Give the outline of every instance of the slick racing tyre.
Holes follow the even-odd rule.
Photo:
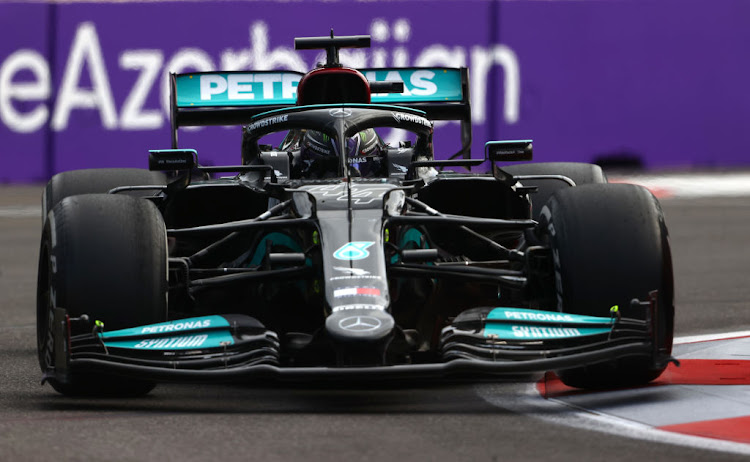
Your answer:
[[[167,253],[165,225],[156,206],[147,200],[122,195],[88,194],[68,197],[59,202],[49,213],[44,226],[40,249],[37,294],[37,333],[39,360],[42,370],[47,371],[54,357],[52,335],[50,329],[51,310],[55,307],[64,308],[71,318],[87,314],[92,324],[96,320],[103,321],[106,331],[165,321],[167,309]],[[58,392],[68,395],[100,395],[133,396],[147,393],[154,387],[154,383],[98,374],[93,372],[71,370],[71,383],[50,382]]]
[[[519,164],[504,166],[503,170],[516,176],[529,175],[561,175],[571,179],[578,185],[607,183],[607,179],[601,168],[597,165],[585,163],[561,162]],[[555,191],[570,187],[567,183],[558,179],[530,179],[520,181],[525,186],[536,186],[538,191],[529,195],[532,202],[532,218],[538,221],[541,210]]]
[[[138,186],[153,185],[162,186],[168,184],[165,175],[161,172],[152,172],[148,170],[133,168],[105,168],[103,169],[92,169],[76,170],[59,173],[52,177],[46,186],[42,197],[43,213],[43,218],[46,218],[48,212],[52,210],[56,204],[66,197],[81,194],[104,194],[117,187],[126,186]],[[154,189],[153,190],[128,192],[127,194],[140,196],[153,195]]]
[[[567,313],[608,317],[610,307],[618,305],[623,316],[631,318],[646,319],[645,310],[631,309],[630,302],[634,297],[646,302],[651,291],[658,290],[655,330],[652,337],[663,356],[671,353],[673,333],[674,304],[673,275],[671,255],[666,224],[658,201],[649,191],[640,186],[624,184],[591,184],[558,190],[542,210],[539,228],[543,239],[550,244],[554,257],[557,309]],[[658,377],[666,366],[657,364],[656,358],[648,356],[624,358],[581,368],[559,371],[560,378],[566,385],[582,388],[598,388],[644,384]]]

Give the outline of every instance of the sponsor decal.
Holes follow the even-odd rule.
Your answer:
[[[320,154],[328,156],[333,154],[333,152],[329,145],[321,146],[316,143],[306,142],[305,147]],[[309,162],[306,162],[308,166],[311,165],[314,160],[309,160]]]
[[[519,338],[554,338],[577,337],[582,335],[578,329],[574,328],[537,327],[523,326],[511,326],[515,336]]]
[[[510,340],[517,339],[536,339],[534,340],[573,338],[590,336],[595,335],[606,334],[610,332],[610,328],[574,327],[531,326],[525,325],[487,324],[484,330],[484,336],[490,338]]]
[[[202,346],[208,338],[208,335],[203,334],[201,335],[197,335],[178,337],[173,337],[162,339],[152,339],[144,340],[133,346],[137,349],[161,349],[184,348],[196,348]]]
[[[612,317],[600,317],[565,313],[561,312],[543,311],[529,309],[515,308],[495,308],[487,316],[488,321],[502,322],[507,321],[523,321],[531,323],[552,324],[556,323],[567,324],[605,325],[611,325],[612,321]]]
[[[375,275],[365,275],[363,276],[340,276],[329,278],[330,281],[353,280],[379,280],[383,279],[379,276]]]
[[[380,320],[371,316],[350,316],[339,321],[339,327],[344,330],[355,332],[366,332],[373,331],[379,328],[383,324]]]
[[[367,304],[349,304],[347,305],[340,305],[332,308],[332,312],[346,311],[353,310],[370,310],[385,311],[385,306],[381,305]]]
[[[570,315],[561,313],[542,313],[515,311],[505,311],[504,314],[506,319],[538,321],[555,321],[562,322],[566,321],[573,322],[576,320]]]
[[[337,276],[329,278],[330,281],[347,280],[382,280],[381,276],[376,275],[372,275],[371,272],[360,268],[338,267],[333,267],[334,271],[335,270],[343,273],[347,275]]]
[[[334,270],[340,271],[348,274],[352,276],[364,276],[372,274],[368,271],[363,269],[356,268],[342,267],[333,267]]]
[[[374,242],[366,241],[358,241],[356,242],[350,242],[344,245],[334,252],[333,257],[340,260],[359,260],[367,258],[369,255],[368,248],[374,244]]]
[[[391,112],[392,117],[399,123],[404,122],[414,123],[423,125],[428,127],[432,127],[432,122],[425,118],[420,116],[406,113],[396,112]]]
[[[236,106],[257,105],[274,103],[279,104],[294,104],[296,100],[296,89],[302,75],[298,73],[285,71],[278,72],[240,73],[210,72],[203,74],[184,74],[176,77],[177,95],[176,103],[179,107],[222,106]]]
[[[404,91],[399,94],[391,93],[371,95],[373,102],[384,102],[396,104],[400,102],[431,101],[460,101],[462,97],[461,75],[458,69],[434,68],[414,69],[392,69],[373,69],[364,71],[366,78],[370,81],[401,81],[404,85]]]
[[[376,288],[350,287],[348,288],[335,289],[333,292],[333,296],[337,298],[353,296],[367,296],[376,297],[381,295],[380,289]]]
[[[408,172],[408,168],[402,165],[393,163],[393,167],[401,173],[406,173]]]
[[[199,319],[197,320],[188,320],[171,324],[148,326],[141,328],[141,333],[145,334],[148,333],[157,333],[177,331],[199,328],[206,328],[211,326],[211,319]]]
[[[249,125],[247,128],[250,131],[256,130],[256,129],[280,123],[286,122],[288,119],[288,115],[280,115],[259,120]]]

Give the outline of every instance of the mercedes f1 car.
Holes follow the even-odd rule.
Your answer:
[[[46,186],[38,278],[37,326],[39,361],[46,381],[63,394],[145,394],[161,381],[216,382],[259,380],[387,380],[423,377],[505,375],[554,370],[571,387],[606,387],[647,383],[657,377],[671,359],[674,312],[671,256],[664,216],[655,197],[640,186],[608,183],[599,166],[573,163],[517,163],[532,159],[531,140],[487,142],[483,158],[470,158],[471,126],[467,68],[350,69],[339,64],[339,48],[369,46],[368,36],[333,37],[295,39],[297,49],[326,49],[326,64],[305,74],[283,71],[171,74],[172,149],[150,151],[149,169],[84,169],[57,174]],[[195,150],[177,147],[178,128],[201,125],[242,125],[241,164],[226,166],[200,166]],[[462,147],[458,153],[435,152],[432,127],[437,120],[459,121]]]

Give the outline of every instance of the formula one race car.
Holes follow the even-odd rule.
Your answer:
[[[150,151],[149,169],[107,169],[72,171],[56,175],[46,187],[38,280],[38,350],[45,381],[64,394],[136,395],[146,393],[159,381],[363,380],[515,374],[553,370],[571,387],[607,387],[647,383],[657,377],[671,360],[674,309],[671,255],[664,218],[656,198],[639,185],[609,184],[598,165],[567,163],[505,163],[531,160],[532,141],[488,141],[483,158],[470,159],[471,128],[467,69],[462,68],[352,69],[339,64],[338,48],[370,46],[368,36],[328,37],[295,39],[297,49],[327,49],[327,64],[304,75],[292,72],[212,72],[172,75],[172,149]],[[242,165],[201,167],[194,150],[177,148],[177,128],[192,125],[242,125]],[[449,159],[435,160],[433,141],[433,120],[459,120],[463,148]],[[483,164],[488,173],[470,173]]]

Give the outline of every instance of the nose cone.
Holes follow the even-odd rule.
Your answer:
[[[390,314],[382,310],[366,309],[348,309],[334,312],[327,318],[325,326],[330,337],[334,342],[343,344],[352,343],[360,344],[367,343],[376,343],[382,341],[390,336],[395,326],[395,322]]]

